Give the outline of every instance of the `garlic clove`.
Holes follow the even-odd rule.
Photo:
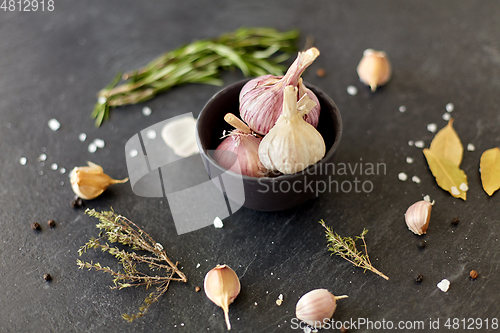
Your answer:
[[[88,161],[88,166],[73,168],[69,175],[72,188],[75,194],[81,198],[87,200],[94,199],[104,192],[109,186],[118,183],[124,183],[128,181],[128,178],[121,180],[114,179],[104,173],[102,167],[92,162]]]
[[[383,85],[388,82],[391,76],[391,65],[389,61],[386,53],[382,51],[376,51],[372,49],[368,49],[364,51],[363,56],[357,68],[357,72],[359,77],[361,81],[370,87],[373,93],[378,87]]]
[[[425,234],[429,224],[431,213],[432,207],[432,203],[422,200],[410,206],[405,214],[405,220],[408,227],[411,231],[418,235]]]
[[[296,318],[315,328],[320,328],[332,317],[336,307],[336,300],[339,299],[346,298],[349,296],[340,296],[336,297],[327,290],[325,289],[315,289],[303,295],[296,304]]]
[[[224,312],[227,329],[231,330],[231,325],[229,320],[228,311],[229,304],[231,304],[240,292],[241,286],[237,275],[228,265],[218,265],[208,272],[205,277],[204,284],[204,290],[207,297],[218,306],[222,308]]]
[[[299,90],[299,100],[305,95],[307,95],[310,99],[316,103],[316,105],[305,115],[304,116],[304,120],[309,123],[316,128],[318,124],[319,120],[320,110],[321,109],[319,100],[315,94],[303,84],[303,80],[300,77],[298,86]]]

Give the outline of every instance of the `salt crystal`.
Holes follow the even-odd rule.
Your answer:
[[[101,104],[105,104],[107,102],[107,98],[104,96],[100,96],[98,99],[98,103]]]
[[[259,304],[256,302],[253,304],[256,306]]]
[[[410,140],[409,142],[408,140],[408,145],[411,146],[415,145],[414,144],[414,141]]]
[[[26,165],[27,161],[27,158],[23,157],[21,157],[19,161],[21,165]]]
[[[197,268],[199,268],[201,266],[199,262],[196,267]]]
[[[425,195],[423,198],[424,201],[431,202],[431,199],[429,195]]]
[[[157,135],[155,130],[148,130],[146,134],[147,138],[151,140],[155,139]]]
[[[84,142],[86,140],[87,136],[85,133],[80,133],[78,137],[81,142]]]
[[[450,285],[450,281],[446,279],[443,279],[442,281],[437,284],[437,286],[441,291],[446,292],[448,291]]]
[[[62,180],[60,183],[61,186],[64,186],[64,182]]]
[[[221,219],[218,217],[215,218],[213,223],[214,223],[215,228],[221,228],[223,227],[223,223]]]
[[[135,149],[134,149],[130,151],[129,154],[130,157],[134,157],[138,155],[138,151]]]
[[[407,110],[406,106],[403,105],[399,107],[399,111],[402,113],[403,113]]]
[[[89,144],[88,147],[88,151],[91,153],[95,153],[97,151],[97,147],[95,143],[94,144],[93,142]]]
[[[54,118],[53,118],[49,120],[48,123],[49,128],[53,131],[57,131],[60,127],[61,126],[59,122]]]
[[[54,162],[51,166],[52,171],[53,170],[57,170],[58,169],[58,165],[55,163]]]
[[[143,106],[142,113],[144,116],[148,116],[151,115],[152,111],[150,107],[146,106],[144,108]]]
[[[307,326],[306,327],[305,326],[303,330],[304,332],[305,333],[311,333],[311,328]]]
[[[279,298],[276,300],[276,303],[278,306],[282,306],[281,305],[283,302],[283,294],[281,294],[277,297]]]
[[[43,171],[39,171],[39,175],[43,175]]]
[[[419,177],[417,176],[413,176],[412,179],[412,181],[418,184],[422,182],[421,181]]]
[[[453,112],[454,110],[454,104],[450,103],[448,103],[445,107],[447,112]]]
[[[459,186],[459,188],[460,190],[465,192],[468,191],[469,188],[468,188],[467,184],[463,183]]]
[[[451,190],[452,195],[460,195],[460,191],[456,188],[458,187],[453,186],[452,185]]]
[[[406,161],[408,164],[412,164],[414,161],[415,160],[411,157],[406,157]]]
[[[355,86],[349,85],[347,88],[347,93],[352,96],[356,95],[358,91],[358,90]]]
[[[476,148],[475,147],[472,143],[469,143],[467,146],[467,150],[473,152],[471,151],[475,151]]]
[[[398,174],[398,176],[399,180],[404,181],[406,181],[408,177],[407,176],[404,172],[402,172]]]
[[[415,147],[419,148],[423,148],[425,144],[424,141],[420,140],[415,142]]]
[[[94,144],[95,144],[97,148],[104,148],[105,144],[104,140],[100,139],[96,139],[94,140]]]
[[[59,172],[62,174],[66,173],[66,169],[64,168],[60,168]]]
[[[46,154],[41,154],[38,159],[40,161],[45,161],[47,158]]]
[[[451,117],[452,116],[448,113],[444,113],[442,117],[445,121],[449,121]]]
[[[179,325],[183,326],[186,324],[182,323]]]
[[[437,129],[437,124],[433,123],[431,123],[427,125],[427,130],[430,132],[435,133]]]

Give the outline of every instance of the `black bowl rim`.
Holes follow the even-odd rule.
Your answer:
[[[342,136],[343,128],[342,118],[337,106],[331,98],[320,89],[313,85],[306,82],[302,82],[310,89],[314,89],[317,93],[316,94],[319,100],[318,93],[328,103],[334,106],[333,114],[337,118],[339,131],[336,134],[335,140],[332,146],[322,159],[302,171],[298,173],[278,176],[274,177],[254,177],[238,174],[222,167],[210,156],[204,151],[199,135],[199,119],[209,104],[220,95],[224,94],[228,89],[249,81],[253,78],[248,78],[236,82],[227,86],[220,90],[209,99],[203,107],[197,119],[196,128],[196,138],[198,147],[200,151],[200,154],[207,158],[211,163],[221,171],[241,178],[245,181],[254,181],[252,182],[264,181],[267,179],[273,179],[274,181],[287,180],[291,180],[302,174],[311,168],[316,168],[316,166],[331,158],[337,150]]]

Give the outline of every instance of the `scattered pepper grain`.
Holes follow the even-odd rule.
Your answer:
[[[39,223],[37,222],[33,222],[31,226],[32,229],[35,230],[41,230],[41,227]]]
[[[476,279],[478,276],[478,272],[475,270],[471,270],[470,272],[470,276],[472,279]]]
[[[416,277],[415,282],[419,283],[422,282],[423,278],[423,276],[424,275],[420,274]]]
[[[340,332],[343,333],[347,333],[348,331],[348,329],[344,326],[343,325],[340,329]]]
[[[451,222],[451,224],[456,225],[458,225],[460,221],[461,220],[457,217],[454,217]]]
[[[420,249],[424,249],[426,246],[426,242],[425,240],[421,240],[418,244],[418,246]]]
[[[195,287],[195,292],[198,292],[202,289],[198,286]]]
[[[47,273],[43,275],[44,280],[49,281],[52,279],[51,275]]]
[[[323,68],[319,68],[318,70],[317,68],[316,75],[319,77],[324,77],[326,73],[324,69]]]
[[[52,228],[56,226],[54,225],[56,225],[54,220],[48,220],[47,225],[48,223],[48,226]]]

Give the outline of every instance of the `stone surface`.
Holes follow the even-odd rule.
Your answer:
[[[54,12],[0,12],[0,202],[0,267],[1,291],[0,332],[224,332],[223,312],[194,288],[203,285],[204,274],[218,264],[229,264],[241,278],[242,291],[229,311],[234,332],[289,332],[297,299],[314,288],[326,288],[336,295],[348,294],[350,298],[339,301],[334,319],[344,321],[359,318],[378,320],[423,320],[428,328],[429,319],[466,318],[492,318],[498,315],[499,234],[498,194],[490,198],[482,191],[477,167],[481,151],[500,145],[498,112],[500,83],[499,2],[453,1],[284,1],[151,1],[113,0],[56,2]],[[292,210],[266,214],[243,208],[225,220],[222,230],[211,226],[178,237],[166,200],[136,197],[128,184],[111,186],[100,198],[86,203],[88,208],[113,209],[135,221],[163,246],[188,277],[188,283],[172,283],[170,289],[143,319],[129,325],[119,315],[136,311],[149,291],[140,288],[120,291],[110,290],[111,278],[106,274],[77,269],[77,249],[98,232],[94,220],[69,206],[73,196],[67,175],[49,170],[52,163],[69,170],[90,160],[102,166],[114,179],[127,177],[124,148],[128,139],[149,125],[189,111],[195,115],[220,87],[197,85],[178,87],[146,103],[153,113],[147,118],[141,112],[145,103],[113,110],[110,120],[97,130],[89,116],[99,90],[108,84],[117,72],[130,70],[142,65],[163,52],[196,39],[214,37],[242,26],[272,26],[283,30],[295,27],[302,32],[301,46],[310,34],[322,54],[303,77],[332,97],[342,113],[345,128],[337,162],[386,164],[380,175],[353,174],[333,176],[339,182],[369,181],[374,185],[371,193],[333,191]],[[469,177],[468,202],[453,198],[436,185],[420,150],[407,144],[410,139],[429,143],[434,135],[426,130],[426,125],[435,122],[440,130],[447,123],[441,118],[446,103],[454,103],[455,128],[464,143],[474,143],[476,152],[465,152],[462,167]],[[372,264],[391,278],[387,281],[328,253],[320,218],[342,235],[353,236],[368,228],[367,241]],[[394,67],[391,81],[373,93],[359,82],[355,68],[366,47],[386,51]],[[427,235],[418,238],[407,230],[403,216],[408,206],[421,199],[424,192],[436,201]],[[90,141],[101,137],[107,145],[91,155],[77,135],[84,132]],[[81,258],[117,267],[107,254],[91,251]],[[41,233],[30,229],[32,221],[57,220],[56,228],[42,227]],[[397,180],[400,171],[421,176],[421,185]],[[226,85],[244,78],[238,70],[222,74]],[[445,295],[435,287],[445,277],[452,285]],[[53,117],[62,124],[55,133],[46,124]],[[350,84],[358,88],[357,96],[349,96],[345,90]],[[461,225],[453,228],[448,221],[460,215]],[[472,268],[481,276],[472,282],[467,275]],[[426,276],[421,285],[413,283],[417,274]],[[422,238],[428,242],[424,251],[416,246]],[[279,308],[274,302],[281,293],[285,299]],[[43,153],[48,156],[43,166],[36,158]],[[41,277],[47,272],[53,277],[49,284]],[[416,158],[412,165],[405,163],[406,155]],[[317,68],[325,69],[325,77],[315,75]],[[27,158],[27,165],[20,167],[20,157]],[[402,104],[408,108],[403,114],[397,110]]]

